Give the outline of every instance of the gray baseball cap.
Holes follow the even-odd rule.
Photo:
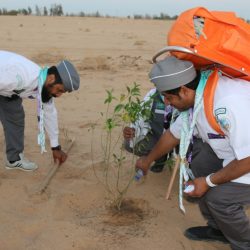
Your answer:
[[[60,62],[56,67],[60,76],[65,89],[67,92],[71,92],[78,89],[80,84],[80,79],[79,75],[76,70],[72,63],[66,60],[64,60]]]
[[[173,56],[170,56],[162,60],[155,63],[151,70],[149,74],[150,81],[156,86],[157,90],[161,92],[164,91],[175,89],[188,83],[192,81],[196,76],[196,71],[192,62],[188,61],[180,60]]]

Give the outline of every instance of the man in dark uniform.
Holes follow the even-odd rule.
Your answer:
[[[133,153],[138,156],[143,156],[148,155],[157,142],[161,136],[164,130],[169,128],[171,117],[172,112],[172,108],[169,106],[166,107],[164,103],[163,98],[159,92],[155,89],[153,89],[148,92],[144,98],[146,100],[151,97],[153,97],[153,100],[151,109],[152,115],[149,121],[141,121],[140,125],[137,122],[129,127],[125,127],[123,131],[123,135],[125,140],[124,142],[124,146],[127,151]],[[159,159],[155,161],[154,165],[150,169],[151,171],[157,173],[162,172],[166,161],[169,155],[165,155]],[[142,122],[146,130],[143,136],[136,142],[134,146],[131,143],[131,139],[135,138],[136,129],[140,126],[142,126]]]

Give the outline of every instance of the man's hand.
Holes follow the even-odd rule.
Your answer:
[[[52,151],[53,155],[54,162],[55,164],[58,160],[59,164],[60,165],[64,162],[65,162],[67,158],[67,154],[61,150],[54,150]]]
[[[149,162],[148,161],[146,156],[144,156],[140,157],[136,162],[135,167],[137,169],[141,169],[143,171],[144,175],[146,175],[150,166],[151,163]]]
[[[126,127],[123,129],[123,133],[124,139],[128,140],[134,138],[135,136],[135,129],[134,128]]]
[[[198,178],[197,178],[192,181],[187,182],[186,184],[189,185],[194,185],[194,191],[187,193],[186,194],[193,197],[201,197],[208,191],[209,187],[206,182],[206,181],[205,177],[200,177]]]

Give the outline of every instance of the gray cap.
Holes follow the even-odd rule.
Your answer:
[[[56,67],[61,78],[63,84],[66,91],[71,92],[78,89],[80,84],[80,79],[79,75],[76,70],[74,66],[68,61],[66,60],[64,60],[60,62]]]
[[[171,57],[168,57],[163,60],[159,61],[155,64],[154,65],[149,74],[150,81],[153,82],[159,92],[175,89],[188,83],[192,81],[196,76],[196,71],[192,63],[193,62],[188,61],[180,60],[173,56],[169,56]]]

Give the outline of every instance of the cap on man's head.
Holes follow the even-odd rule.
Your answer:
[[[71,92],[78,89],[80,84],[80,79],[79,75],[76,70],[72,63],[66,60],[64,60],[60,62],[56,67],[60,76],[65,89],[67,92]]]
[[[170,90],[175,89],[188,83],[192,81],[196,76],[196,71],[194,67],[192,62],[188,61],[180,60],[173,56],[171,56],[155,63],[149,74],[150,81],[153,82],[157,89],[157,90],[161,92]]]

